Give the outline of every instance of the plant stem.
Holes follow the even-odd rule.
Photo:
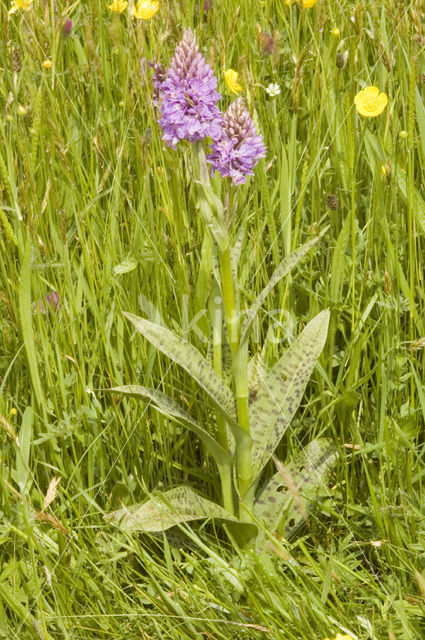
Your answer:
[[[241,346],[239,342],[239,320],[235,292],[235,285],[232,271],[230,248],[221,251],[219,248],[219,259],[223,301],[233,362],[233,376],[235,387],[238,423],[245,433],[236,444],[237,456],[238,487],[242,508],[239,515],[242,520],[250,521],[249,514],[252,509],[252,498],[249,494],[248,489],[252,481],[251,441],[250,436],[248,401],[249,396],[248,381],[248,345],[246,340]]]
[[[248,490],[252,482],[252,465],[248,402],[249,397],[248,382],[248,345],[246,340],[243,345],[239,345],[239,312],[236,294],[237,283],[232,268],[231,250],[227,234],[220,234],[220,243],[215,235],[218,253],[222,296],[229,341],[232,355],[232,368],[236,399],[238,424],[241,428],[241,433],[236,442],[236,460],[238,480],[238,489],[241,507],[239,517],[245,521],[250,521],[250,513],[253,507],[253,497]],[[221,223],[228,219],[232,212],[214,210],[214,199],[211,194],[207,195],[211,188],[205,154],[200,143],[196,143],[194,147],[198,162],[198,176],[200,184],[204,187],[204,193],[200,195],[201,211],[211,232],[215,220]],[[228,204],[230,200],[227,196],[224,201]]]
[[[219,376],[222,377],[222,311],[221,298],[219,295],[218,286],[214,280],[213,289],[211,295],[211,314],[213,321],[213,361],[214,369]],[[228,512],[234,515],[233,489],[232,486],[232,471],[230,466],[226,465],[220,465],[219,470],[221,482],[223,505]],[[225,421],[221,413],[218,412],[216,417],[217,439],[220,445],[228,452],[229,447],[228,438]]]
[[[351,282],[351,298],[352,302],[351,325],[351,331],[354,332],[355,320],[355,310],[356,302],[355,287],[356,261],[357,257],[356,238],[356,186],[355,163],[356,144],[354,119],[355,115],[352,106],[351,94],[349,92],[346,97],[347,118],[348,136],[348,154],[351,182],[351,200],[350,209],[351,231],[351,251],[352,255]]]

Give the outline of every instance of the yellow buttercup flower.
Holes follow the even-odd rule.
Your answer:
[[[335,638],[334,640],[353,640],[352,636],[351,636],[347,634],[342,634],[338,633]],[[325,638],[324,640],[330,640],[329,638]]]
[[[302,6],[305,10],[305,8],[310,8],[314,6],[316,4],[317,0],[302,0]]]
[[[374,86],[370,86],[357,93],[354,99],[354,103],[359,114],[366,117],[374,117],[380,115],[385,108],[388,102],[388,98],[386,94],[380,92],[379,88]]]
[[[123,0],[113,0],[112,4],[107,6],[109,9],[114,12],[121,13],[127,8],[128,4],[128,2]]]
[[[147,20],[151,19],[155,13],[159,10],[159,2],[156,0],[139,0],[133,9],[133,16],[138,19]]]
[[[26,11],[32,8],[31,6],[33,1],[34,0],[13,0],[12,6],[11,7],[8,14],[12,14],[19,10],[23,10]]]
[[[242,90],[242,86],[238,82],[238,74],[234,69],[229,69],[224,71],[224,75],[226,83],[230,91],[236,94]]]
[[[47,59],[42,62],[42,66],[46,69],[48,69],[52,67],[52,62],[48,59]]]

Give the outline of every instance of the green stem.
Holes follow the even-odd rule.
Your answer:
[[[352,313],[351,316],[351,331],[354,332],[355,320],[355,308],[356,304],[355,287],[356,261],[357,257],[356,242],[356,187],[355,162],[356,148],[354,120],[354,112],[352,106],[351,94],[349,92],[347,95],[346,107],[348,111],[347,115],[348,137],[348,153],[351,183],[351,204],[350,208],[351,226],[351,249],[352,257],[351,280]]]
[[[248,345],[246,341],[240,346],[239,341],[239,320],[236,302],[235,287],[231,265],[230,247],[222,251],[219,248],[219,259],[223,301],[228,332],[233,361],[233,376],[235,387],[238,422],[244,433],[239,439],[236,445],[238,484],[239,494],[241,502],[240,519],[246,521],[250,520],[249,514],[253,506],[252,497],[248,491],[252,481],[252,461],[248,401],[249,397],[248,380]]]
[[[408,157],[407,180],[408,185],[407,192],[408,226],[408,251],[409,273],[409,338],[412,342],[414,335],[415,313],[415,292],[416,288],[415,275],[415,235],[414,212],[414,144],[415,122],[416,109],[415,100],[416,78],[416,56],[411,54],[410,61],[409,98],[408,123]],[[415,387],[413,377],[411,377],[410,388],[410,399],[412,408],[414,407]]]
[[[248,490],[252,483],[252,465],[248,402],[249,397],[248,384],[248,345],[246,340],[243,345],[239,345],[239,312],[236,295],[236,279],[233,275],[230,245],[226,230],[219,227],[228,217],[216,197],[211,191],[211,187],[205,155],[200,143],[196,143],[193,148],[198,160],[198,180],[204,191],[200,195],[200,205],[202,214],[217,244],[222,295],[229,340],[232,355],[233,377],[235,388],[238,424],[241,428],[241,433],[236,442],[236,460],[238,480],[238,488],[241,507],[239,517],[244,521],[250,521],[250,514],[253,508],[253,501],[252,492]],[[228,197],[225,202],[230,202]]]
[[[414,144],[415,112],[416,57],[411,55],[410,62],[409,104],[408,119],[408,168],[407,172],[408,176],[407,180],[408,184],[407,195],[408,223],[408,249],[409,271],[409,287],[410,291],[409,300],[409,339],[413,340],[414,331],[415,301],[415,249],[414,236],[415,232],[414,225],[414,214],[413,210],[414,202],[413,198],[414,190],[414,166],[413,162]]]
[[[214,369],[219,376],[222,377],[222,307],[217,284],[214,282],[212,293],[211,313],[213,320],[213,363]],[[220,465],[219,470],[221,482],[223,505],[228,512],[234,515],[234,509],[232,479],[232,471],[230,465]],[[229,449],[226,425],[225,421],[221,413],[217,413],[216,420],[217,436],[217,440],[227,453]]]
[[[239,348],[239,337],[238,314],[236,304],[236,300],[231,263],[230,247],[229,246],[224,250],[219,250],[219,259],[221,280],[223,301],[230,346],[233,358]]]

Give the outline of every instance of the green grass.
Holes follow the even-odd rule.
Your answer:
[[[0,410],[2,444],[0,484],[0,637],[10,639],[269,638],[299,640],[332,638],[345,627],[358,640],[414,640],[425,637],[424,596],[414,572],[425,578],[424,305],[425,160],[423,3],[318,0],[316,7],[302,12],[282,0],[220,0],[202,21],[196,0],[163,2],[160,12],[146,25],[132,19],[128,11],[117,17],[99,0],[57,4],[35,0],[33,10],[8,16],[9,6],[0,0]],[[121,310],[161,320],[204,352],[209,289],[208,250],[188,174],[190,154],[184,147],[175,152],[163,146],[142,58],[169,60],[185,26],[194,27],[203,50],[216,71],[225,106],[232,99],[224,84],[222,68],[236,69],[269,151],[252,179],[238,189],[238,210],[232,233],[247,229],[241,257],[241,292],[247,305],[264,286],[278,261],[329,223],[329,231],[287,281],[276,287],[264,305],[251,346],[252,354],[264,343],[263,356],[270,363],[316,313],[329,306],[332,313],[328,341],[292,427],[277,450],[283,460],[320,435],[334,439],[340,460],[319,510],[296,538],[278,541],[275,554],[236,553],[221,530],[210,523],[187,530],[193,547],[151,536],[128,535],[105,522],[103,516],[121,505],[143,501],[151,491],[187,483],[212,500],[220,499],[219,480],[195,438],[145,406],[104,392],[111,386],[137,383],[166,389],[204,425],[212,424],[205,399],[188,376],[132,331]],[[388,108],[374,120],[357,117],[352,102],[355,92],[372,83],[389,94]],[[39,521],[44,497],[52,477],[61,477],[56,498],[45,512],[61,523]],[[260,54],[256,24],[276,38],[273,55]],[[270,99],[264,89],[271,81],[280,84],[282,94]],[[57,290],[59,308],[49,308],[45,295]],[[343,70],[336,64],[337,51],[349,53]],[[60,37],[67,18],[74,23],[68,39]],[[327,208],[329,193],[338,197],[337,210]],[[53,69],[42,68],[45,58],[53,61]]]

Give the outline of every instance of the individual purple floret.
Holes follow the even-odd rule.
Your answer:
[[[175,148],[179,140],[187,140],[193,143],[208,137],[217,138],[220,134],[223,117],[216,104],[221,96],[216,92],[217,82],[212,70],[200,53],[196,39],[190,28],[184,32],[181,42],[177,45],[171,65],[166,74],[165,79],[159,86],[161,119],[159,121],[163,131],[163,139],[167,145]]]
[[[266,152],[262,137],[258,135],[250,115],[245,107],[243,98],[238,98],[229,107],[224,115],[225,122],[221,130],[220,137],[212,144],[212,153],[206,157],[213,170],[218,170],[223,177],[231,177],[234,184],[240,184],[245,183],[247,175],[253,175],[253,169],[260,158],[265,156]]]

